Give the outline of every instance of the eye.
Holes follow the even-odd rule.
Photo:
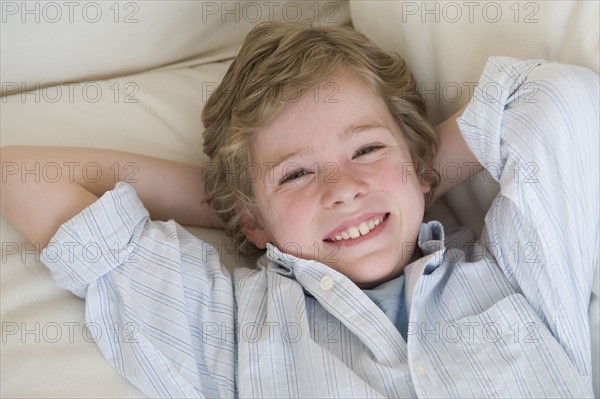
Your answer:
[[[385,147],[384,145],[378,144],[369,144],[358,149],[354,154],[352,158],[353,159],[374,152],[381,149]]]
[[[311,173],[307,170],[303,169],[299,169],[291,172],[284,176],[279,183],[280,185],[283,184],[293,182]]]

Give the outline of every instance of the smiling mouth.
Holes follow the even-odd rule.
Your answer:
[[[334,236],[323,240],[330,243],[356,239],[365,236],[369,235],[373,230],[387,219],[390,213],[386,213],[385,215],[368,220],[361,223],[355,226],[352,226],[338,233]]]

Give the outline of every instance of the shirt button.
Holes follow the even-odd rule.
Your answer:
[[[329,275],[324,275],[326,276],[323,276],[320,282],[320,288],[323,290],[328,291],[332,289],[334,285],[334,281],[333,280]]]
[[[417,375],[425,375],[426,373],[426,371],[421,362],[416,361],[414,364],[414,371],[415,371]]]

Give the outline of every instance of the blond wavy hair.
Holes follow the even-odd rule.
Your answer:
[[[239,53],[230,66],[219,86],[209,98],[202,112],[202,120],[205,127],[204,138],[204,151],[210,158],[212,165],[206,169],[204,180],[207,203],[214,208],[225,227],[225,233],[233,238],[236,248],[247,255],[258,250],[246,237],[241,228],[241,216],[247,214],[249,226],[258,223],[249,170],[251,163],[251,141],[254,133],[274,119],[285,103],[290,100],[290,88],[303,93],[317,84],[339,67],[344,67],[366,83],[371,90],[383,99],[404,135],[419,179],[430,184],[432,189],[424,196],[429,206],[441,178],[433,166],[438,146],[436,134],[426,120],[425,104],[408,67],[399,55],[385,52],[362,34],[349,28],[329,28],[277,22],[267,22],[258,25],[248,34]]]

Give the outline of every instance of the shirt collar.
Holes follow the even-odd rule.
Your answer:
[[[432,221],[421,224],[417,242],[420,249],[424,256],[405,266],[403,275],[397,278],[404,278],[405,297],[407,313],[410,315],[415,289],[421,276],[432,274],[442,264],[445,251],[444,241],[445,237],[444,229],[441,223],[437,221]],[[300,276],[303,268],[315,268],[324,270],[329,267],[314,260],[307,260],[282,252],[274,245],[267,243],[266,257],[270,261],[268,267],[272,270],[281,275],[296,279],[296,276]],[[310,293],[303,284],[306,293]]]
[[[292,274],[296,266],[308,262],[314,262],[299,258],[293,255],[283,252],[273,244],[267,242],[266,247],[266,257],[272,262],[278,265],[284,270],[282,274]]]
[[[443,249],[445,240],[445,232],[441,223],[437,221],[432,221],[421,224],[418,238],[418,245],[422,252],[426,256]]]
[[[419,278],[423,275],[431,275],[442,264],[445,251],[444,241],[445,235],[444,229],[441,223],[437,221],[430,221],[421,225],[418,241],[418,244],[424,256],[408,265],[404,268],[407,312],[408,311],[409,316],[412,305],[415,289]]]

